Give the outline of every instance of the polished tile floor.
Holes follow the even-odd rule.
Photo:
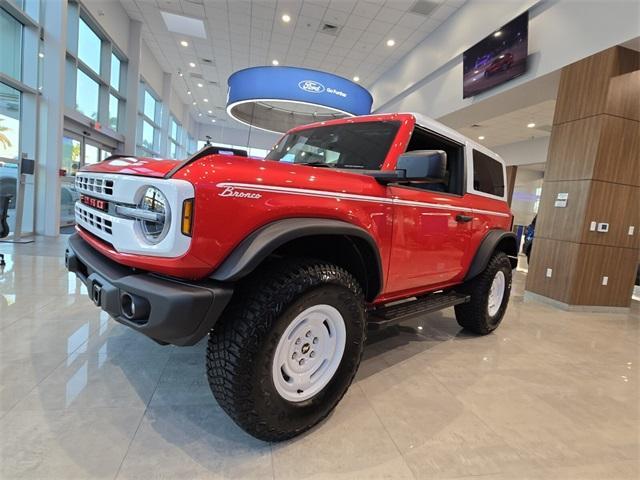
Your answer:
[[[244,434],[222,412],[210,394],[205,376],[203,343],[189,348],[162,347],[108,319],[91,304],[79,282],[63,268],[64,239],[17,246],[0,243],[0,252],[7,253],[7,264],[0,278],[0,478],[72,479],[77,478],[247,478],[344,479],[399,478],[548,479],[638,479],[640,438],[638,367],[640,360],[640,316],[637,301],[628,315],[568,313],[540,304],[522,302],[524,273],[516,273],[513,299],[502,326],[492,335],[474,338],[461,332],[450,309],[370,336],[358,378],[334,413],[322,424],[302,437],[282,444],[265,444]]]

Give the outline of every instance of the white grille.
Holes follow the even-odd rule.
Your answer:
[[[113,196],[113,191],[114,181],[110,179],[84,174],[82,174],[76,176],[75,184],[78,191],[82,193],[93,194],[101,194],[107,196]]]
[[[112,234],[113,223],[108,214],[104,214],[96,210],[88,208],[78,202],[75,204],[76,222],[82,226],[88,229],[102,238],[113,235]]]

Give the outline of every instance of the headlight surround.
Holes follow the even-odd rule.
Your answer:
[[[138,205],[138,209],[145,211],[150,213],[149,218],[138,218],[137,221],[143,236],[148,243],[155,244],[161,242],[168,234],[171,223],[171,212],[169,202],[166,196],[157,187],[149,186],[144,192]]]

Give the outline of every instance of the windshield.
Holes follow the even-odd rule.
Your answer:
[[[373,121],[371,122],[344,123],[301,130],[287,135],[267,154],[266,159],[299,164],[350,169],[373,170],[380,170],[400,125],[399,121]]]

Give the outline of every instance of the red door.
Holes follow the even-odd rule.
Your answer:
[[[466,204],[464,197],[408,187],[389,186],[389,194],[394,200],[394,225],[392,237],[391,255],[387,293],[414,290],[418,292],[438,289],[459,281],[464,275],[471,232],[472,220],[472,213]]]

